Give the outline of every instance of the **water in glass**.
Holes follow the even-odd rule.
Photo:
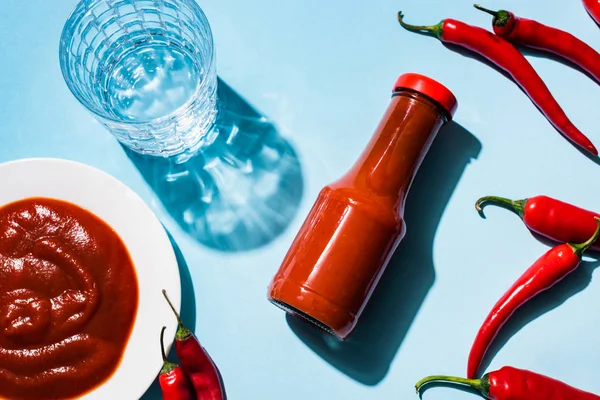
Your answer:
[[[217,80],[212,35],[206,17],[194,0],[82,0],[65,25],[61,41],[61,65],[66,82],[78,100],[96,116],[123,144],[140,153],[165,156],[192,154],[213,141],[217,131],[212,129],[216,116],[216,90]]]

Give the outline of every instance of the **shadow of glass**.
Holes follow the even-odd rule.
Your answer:
[[[600,261],[585,261],[578,268],[560,282],[550,289],[538,295],[515,312],[500,331],[488,350],[483,360],[479,371],[484,371],[488,369],[492,361],[497,354],[514,335],[528,324],[536,319],[560,306],[567,300],[588,287],[592,280],[592,276],[595,269],[600,265]],[[555,246],[556,242],[551,245]],[[594,256],[598,256],[597,252]]]
[[[178,246],[168,231],[166,231],[173,247],[178,264],[180,274],[181,288],[181,318],[186,327],[194,332],[196,323],[196,305],[193,284],[187,264]],[[140,400],[158,400],[162,399],[162,393],[157,379],[156,378],[150,387]],[[174,362],[179,362],[173,345],[169,355],[170,360]],[[156,332],[156,338],[157,348],[147,350],[160,352],[158,345],[159,332]]]
[[[185,232],[207,247],[226,252],[236,252],[257,249],[271,242],[285,230],[297,212],[303,193],[303,178],[299,160],[291,144],[280,136],[274,124],[259,113],[224,82],[218,81],[219,116],[216,124],[218,131],[215,141],[207,148],[185,162],[179,162],[175,159],[143,156],[124,147],[126,153],[158,196],[163,206]]]
[[[345,341],[341,342],[292,316],[286,316],[289,326],[302,341],[333,366],[345,374],[366,385],[376,385],[385,377],[392,362],[435,279],[433,256],[433,247],[436,231],[447,204],[467,165],[479,155],[482,146],[479,140],[457,123],[451,122],[438,134],[416,177],[407,200],[405,219],[407,226],[407,234],[399,246],[375,291],[353,335]]]

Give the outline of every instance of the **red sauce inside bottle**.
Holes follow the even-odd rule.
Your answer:
[[[0,397],[15,399],[62,399],[78,397],[100,385],[113,375],[119,364],[133,328],[138,305],[138,284],[134,266],[123,242],[110,226],[91,213],[75,205],[63,201],[43,198],[32,198],[15,202],[0,208]]]
[[[439,83],[421,75],[407,74],[399,78],[388,108],[370,141],[354,166],[340,179],[323,188],[269,287],[268,300],[288,312],[302,317],[343,340],[351,335],[390,259],[405,233],[404,206],[411,184],[423,160],[442,125],[450,120],[456,107],[456,100],[453,94]]]

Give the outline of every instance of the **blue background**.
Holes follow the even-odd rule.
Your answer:
[[[405,32],[396,23],[396,12],[402,6],[408,22],[430,24],[449,16],[490,28],[490,17],[472,8],[472,1],[420,0],[405,1],[277,0],[200,0],[212,26],[217,47],[219,76],[240,96],[275,123],[281,136],[295,151],[302,173],[290,205],[300,204],[283,224],[286,229],[248,251],[226,251],[197,242],[168,211],[152,183],[106,130],[74,99],[63,81],[58,64],[58,45],[61,29],[75,1],[3,0],[0,21],[0,162],[29,157],[57,157],[79,161],[100,168],[125,182],[151,205],[179,247],[184,283],[184,316],[219,365],[231,399],[408,399],[414,396],[413,384],[426,374],[464,374],[470,345],[487,311],[516,278],[548,248],[531,236],[517,217],[504,210],[489,208],[487,221],[480,218],[473,207],[476,198],[490,193],[515,198],[546,194],[599,211],[598,166],[580,154],[558,134],[512,81],[485,64],[444,47],[435,39]],[[441,132],[414,185],[408,209],[408,234],[377,292],[354,339],[340,344],[289,318],[265,300],[267,287],[321,187],[339,177],[358,157],[387,106],[393,82],[403,72],[419,72],[445,83],[460,100],[455,122]],[[489,369],[510,365],[550,375],[582,388],[600,393],[597,375],[600,346],[599,283],[593,279],[595,264],[589,263],[517,315],[502,336]],[[598,111],[600,88],[583,73],[552,60],[531,53],[528,57],[573,121],[599,146]],[[600,32],[579,2],[490,0],[484,6],[507,9],[569,31],[600,49]],[[427,399],[474,399],[472,393],[436,387],[423,395]]]

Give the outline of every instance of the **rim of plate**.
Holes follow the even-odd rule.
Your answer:
[[[159,351],[159,339],[161,326],[167,326],[166,338],[174,338],[177,325],[173,314],[162,295],[161,290],[166,289],[177,311],[181,310],[181,287],[178,263],[173,247],[165,229],[155,214],[139,195],[118,179],[99,169],[79,162],[55,158],[25,158],[17,160],[0,163],[0,207],[12,202],[33,197],[47,197],[66,201],[79,206],[95,214],[115,230],[126,246],[132,259],[137,275],[139,291],[139,302],[133,329],[120,364],[112,376],[104,383],[80,398],[87,400],[97,400],[110,398],[129,399],[140,399],[149,388],[159,372],[163,362]],[[171,349],[172,340],[167,340],[166,348]]]

